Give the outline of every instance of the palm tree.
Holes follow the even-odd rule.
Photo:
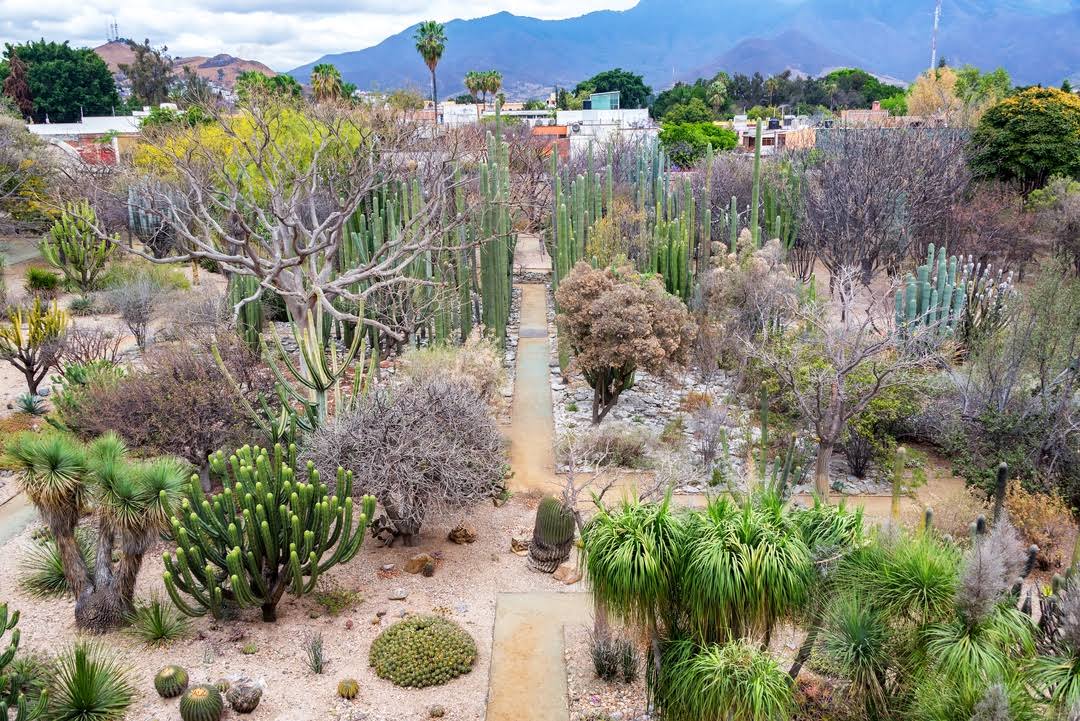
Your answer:
[[[338,99],[341,95],[342,89],[342,76],[333,64],[322,63],[315,66],[312,71],[310,82],[315,99],[319,102]]]
[[[445,33],[444,26],[436,21],[430,20],[420,24],[414,36],[416,49],[423,59],[431,74],[432,84],[432,96],[436,126],[439,122],[436,69],[444,51],[447,39]]]
[[[53,433],[44,437],[23,434],[15,439],[8,448],[8,456],[15,464],[23,488],[53,533],[69,587],[76,596],[75,616],[78,627],[99,631],[120,625],[131,608],[137,575],[147,550],[167,525],[164,503],[175,503],[187,476],[186,465],[172,457],[138,462],[128,461],[125,444],[114,434],[107,434],[87,446],[68,436]],[[79,519],[87,507],[92,508],[97,526],[96,564],[89,568],[75,535]],[[112,560],[115,549],[121,552],[119,560]]]
[[[500,72],[495,70],[491,70],[484,73],[484,80],[485,100],[486,98],[486,94],[490,93],[493,96],[497,95],[502,86],[502,76]]]
[[[464,83],[466,88],[472,96],[475,102],[483,91],[484,80],[483,74],[477,71],[470,71],[465,74]],[[479,122],[481,111],[480,104],[477,104],[477,116]]]

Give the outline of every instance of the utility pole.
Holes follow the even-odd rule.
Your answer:
[[[932,35],[931,50],[931,56],[930,71],[936,67],[937,59],[937,44],[941,10],[942,0],[936,0]]]

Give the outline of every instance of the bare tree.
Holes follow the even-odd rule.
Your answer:
[[[863,284],[868,284],[879,270],[897,274],[904,262],[931,242],[942,245],[941,228],[968,182],[969,174],[964,157],[965,135],[946,129],[897,129],[842,128],[821,132],[822,159],[807,173],[800,235],[815,247],[819,258],[834,276],[844,267],[859,268]]]
[[[843,268],[835,276],[836,297],[833,310],[820,304],[792,305],[793,331],[781,342],[744,340],[747,350],[775,373],[786,391],[790,392],[801,415],[813,428],[818,444],[815,472],[816,492],[824,498],[829,493],[829,462],[849,420],[864,410],[872,400],[891,388],[907,382],[906,373],[928,365],[931,351],[926,343],[912,343],[900,348],[891,327],[895,315],[885,295],[868,301],[862,300],[857,292],[860,269]]]

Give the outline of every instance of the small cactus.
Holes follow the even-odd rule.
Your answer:
[[[252,655],[256,654],[258,650],[258,646],[253,642],[249,642],[243,645],[241,650],[242,654],[247,655]]]
[[[226,694],[226,698],[231,708],[237,713],[244,714],[253,712],[259,704],[263,691],[261,686],[248,679],[242,679],[231,685]]]
[[[168,665],[161,669],[156,675],[154,679],[154,686],[159,695],[164,698],[172,698],[180,695],[187,689],[189,681],[189,676],[185,669],[176,665]]]
[[[182,721],[219,721],[223,711],[224,703],[221,693],[214,686],[207,684],[201,684],[190,688],[182,696],[179,705],[179,710]]]
[[[541,502],[537,510],[532,541],[529,548],[529,566],[535,570],[547,573],[553,573],[559,565],[569,557],[574,538],[575,521],[572,509],[567,508],[563,502],[551,496],[547,496]]]
[[[933,527],[933,518],[934,512],[932,507],[926,507],[924,514],[924,531],[929,532]]]
[[[338,696],[349,701],[356,699],[359,693],[359,685],[356,680],[351,678],[339,681],[337,688]]]
[[[994,498],[993,518],[994,524],[998,523],[1002,516],[1007,492],[1008,472],[1008,464],[1002,461],[997,468],[996,483]]]

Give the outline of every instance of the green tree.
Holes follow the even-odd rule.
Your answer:
[[[715,150],[731,150],[737,143],[737,137],[734,131],[708,122],[703,123],[664,124],[659,135],[660,141],[672,162],[677,166],[683,168],[690,168],[707,153],[709,145]]]
[[[664,117],[664,122],[674,124],[697,123],[710,123],[713,119],[713,115],[709,108],[701,99],[694,97],[688,103],[676,105],[669,110]]]
[[[618,68],[604,71],[578,84],[574,91],[575,95],[618,91],[620,95],[620,107],[625,108],[644,108],[648,106],[648,101],[653,89],[645,84],[642,76]]]
[[[16,54],[27,67],[27,78],[34,105],[33,116],[34,122],[44,122],[47,115],[51,122],[75,122],[83,115],[109,115],[121,105],[112,74],[104,61],[89,48],[71,48],[67,42],[59,43],[40,40],[20,45],[7,44],[4,55],[4,61],[0,63],[0,79],[6,80],[11,72],[11,57]]]
[[[436,69],[445,50],[447,40],[444,27],[441,23],[434,21],[425,21],[419,25],[414,35],[416,49],[423,59],[431,74],[432,92],[432,99],[434,107],[435,124],[438,125],[439,121]]]
[[[302,87],[296,79],[289,75],[281,74],[274,76],[269,76],[257,71],[245,71],[239,74],[235,83],[235,88],[238,98],[243,102],[249,102],[253,95],[261,93],[281,98],[285,97],[298,98],[302,97]]]
[[[33,116],[33,101],[28,80],[27,66],[19,57],[17,53],[12,53],[9,62],[9,72],[3,83],[3,94],[13,102],[19,113],[25,119]]]
[[[1010,76],[1004,69],[1000,67],[993,71],[984,73],[974,66],[966,65],[956,71],[955,93],[966,106],[973,108],[986,107],[1007,97],[1012,92],[1012,84]]]
[[[333,64],[321,63],[314,67],[311,74],[310,84],[316,101],[320,102],[336,100],[342,98],[342,77],[339,70]]]
[[[168,99],[170,88],[175,78],[173,60],[167,53],[167,47],[153,48],[148,38],[142,44],[128,41],[128,45],[134,53],[133,63],[119,65],[120,70],[127,76],[130,82],[133,96],[140,102],[146,105],[158,105]]]
[[[694,98],[700,99],[703,103],[707,103],[707,89],[703,80],[699,80],[693,84],[678,83],[671,88],[660,93],[654,100],[650,108],[652,117],[659,120],[663,119],[669,110],[679,105],[687,104]]]
[[[387,97],[387,104],[393,109],[399,111],[404,115],[424,108],[424,95],[415,89],[402,88],[390,92]]]
[[[970,164],[977,177],[1019,182],[1025,194],[1045,185],[1051,176],[1080,177],[1080,97],[1051,88],[1036,87],[1028,89],[1002,100],[985,112],[971,139]]]

